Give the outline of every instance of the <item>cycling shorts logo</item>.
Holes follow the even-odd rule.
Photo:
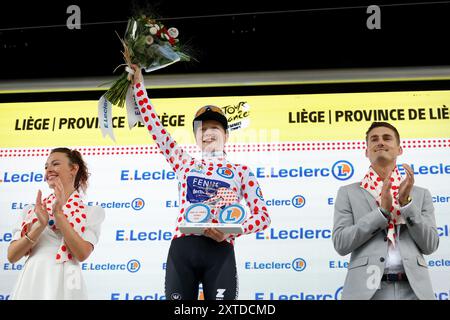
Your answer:
[[[181,294],[177,293],[172,293],[170,297],[171,297],[171,300],[181,300],[182,298]]]
[[[225,294],[226,289],[217,289],[216,300],[222,300],[226,297],[224,297],[224,292]]]

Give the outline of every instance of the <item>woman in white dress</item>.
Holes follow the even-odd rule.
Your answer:
[[[26,261],[11,295],[11,299],[54,299],[58,300],[75,299],[87,299],[86,285],[81,273],[80,262],[86,260],[92,252],[98,240],[101,224],[104,218],[104,210],[95,210],[85,205],[79,192],[86,190],[89,173],[81,155],[78,151],[65,148],[57,148],[52,150],[45,165],[45,177],[49,186],[55,192],[42,200],[42,191],[38,191],[35,205],[27,206],[23,212],[21,222],[13,232],[13,238],[8,248],[8,260],[13,264],[26,255]]]

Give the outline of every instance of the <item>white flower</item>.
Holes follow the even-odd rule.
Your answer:
[[[179,32],[177,28],[172,27],[168,29],[168,31],[169,35],[173,38],[177,38],[179,34]]]
[[[155,35],[157,32],[158,31],[156,27],[151,27],[150,29],[150,33],[153,35]]]
[[[151,45],[154,41],[153,37],[149,35],[149,36],[146,37],[146,43],[149,45]]]

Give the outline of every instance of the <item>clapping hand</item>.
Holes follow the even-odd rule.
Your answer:
[[[42,194],[41,190],[38,190],[35,206],[35,212],[38,219],[39,224],[42,226],[46,226],[48,222],[49,218],[49,215],[47,211],[44,207],[42,203]]]
[[[392,184],[389,176],[384,180],[383,185],[381,192],[381,201],[380,206],[389,212],[391,211],[393,199],[392,200],[391,190]]]
[[[62,213],[63,211],[63,205],[64,205],[66,201],[65,196],[65,192],[64,187],[59,177],[56,177],[55,180],[54,192],[55,194],[56,200],[53,206],[53,214],[55,215],[58,213]]]
[[[405,179],[402,182],[399,187],[399,193],[398,197],[400,205],[403,206],[407,204],[412,188],[414,184],[414,173],[412,169],[409,165],[405,164],[402,164],[403,168],[405,169],[406,175]]]

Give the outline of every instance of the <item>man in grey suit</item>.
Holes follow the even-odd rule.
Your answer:
[[[435,299],[426,262],[423,255],[428,255],[437,250],[439,242],[431,194],[428,190],[414,185],[414,172],[408,165],[403,164],[406,176],[401,178],[397,165],[397,157],[403,153],[400,143],[400,137],[396,128],[387,122],[373,122],[366,134],[366,156],[370,161],[371,165],[366,175],[362,181],[341,187],[338,192],[335,204],[333,233],[332,238],[335,249],[341,255],[351,254],[341,299],[384,300]]]

